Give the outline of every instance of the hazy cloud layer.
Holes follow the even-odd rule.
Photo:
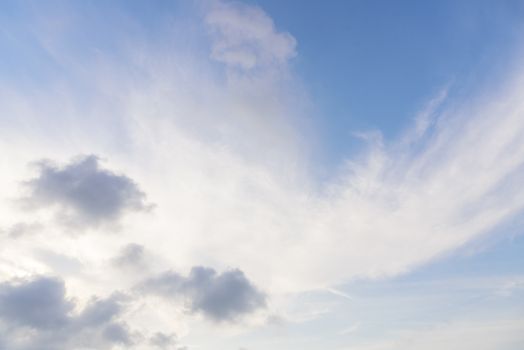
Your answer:
[[[158,294],[167,298],[186,298],[188,302],[190,311],[195,313],[200,312],[214,321],[233,321],[242,316],[249,314],[266,305],[266,296],[247,279],[243,272],[237,269],[218,273],[213,269],[198,266],[192,268],[188,276],[183,276],[175,272],[167,272],[143,282],[141,289],[147,292]]]
[[[97,226],[104,223],[117,222],[123,214],[129,211],[143,211],[149,208],[145,201],[145,195],[133,180],[124,175],[114,173],[99,166],[99,159],[95,156],[91,155],[84,157],[79,157],[64,166],[60,166],[44,161],[38,164],[38,175],[26,183],[30,193],[27,199],[29,204],[38,208],[52,206],[57,207],[57,213],[66,222],[82,226]]]

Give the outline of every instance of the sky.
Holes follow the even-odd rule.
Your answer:
[[[365,1],[186,0],[128,1],[7,1],[0,5],[0,350],[155,350],[416,350],[522,350],[524,343],[524,68],[524,2],[519,0]]]

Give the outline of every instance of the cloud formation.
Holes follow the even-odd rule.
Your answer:
[[[145,201],[145,195],[134,181],[125,175],[116,174],[99,166],[99,158],[93,155],[77,158],[64,166],[57,166],[49,162],[43,161],[38,164],[38,176],[26,182],[30,193],[26,200],[30,205],[38,208],[53,207],[57,208],[57,214],[64,221],[75,225],[96,227],[104,223],[117,222],[127,211],[147,211],[150,207]]]
[[[237,2],[220,2],[216,1],[208,10],[205,19],[214,39],[212,47],[211,57],[216,60],[225,64],[230,67],[246,70],[263,67],[282,65],[295,55],[296,40],[288,32],[281,32],[276,29],[272,19],[262,10],[258,7]]]
[[[75,313],[76,304],[73,300],[66,297],[65,285],[61,279],[40,276],[32,279],[7,281],[0,284],[0,338],[4,339],[6,349],[15,350],[43,349],[50,350],[91,348],[110,349],[115,345],[130,345],[134,342],[126,324],[118,320],[123,311],[123,296],[116,294],[104,299],[93,298],[80,313]]]
[[[217,321],[233,321],[266,306],[266,296],[253,285],[240,270],[236,269],[218,273],[212,268],[198,266],[192,268],[188,276],[183,276],[175,272],[169,271],[150,279],[142,283],[141,289],[148,293],[153,293],[168,298],[176,299],[181,297],[186,299],[189,305],[189,311],[193,313],[201,313],[212,320]]]
[[[105,224],[119,223],[126,213],[148,210],[144,193],[130,177],[102,168],[96,156],[78,158],[65,165],[40,163],[37,176],[27,183],[28,203],[58,215],[62,222],[92,229],[104,234],[61,237],[54,222],[46,223],[45,234],[29,236],[33,228],[15,223],[27,222],[27,213],[11,208],[2,200],[2,226],[25,238],[0,245],[0,275],[4,279],[45,270],[71,279],[68,289],[84,297],[93,290],[124,290],[134,283],[120,270],[107,268],[107,263],[133,267],[150,258],[140,245],[147,241],[147,252],[158,258],[155,272],[174,266],[185,268],[205,263],[220,271],[230,265],[243,268],[222,273],[196,266],[187,277],[170,271],[144,282],[143,292],[164,296],[133,320],[153,344],[170,346],[171,327],[184,337],[185,324],[165,306],[172,300],[184,300],[190,313],[198,313],[216,321],[234,321],[264,307],[267,298],[256,286],[276,295],[332,286],[358,277],[369,278],[396,276],[466,244],[523,211],[524,193],[521,183],[524,155],[522,105],[522,71],[515,72],[516,82],[481,100],[460,101],[454,107],[447,103],[446,93],[434,101],[409,137],[399,143],[373,139],[369,152],[346,160],[343,169],[321,184],[305,165],[309,149],[300,142],[304,120],[298,110],[312,102],[296,98],[301,89],[300,82],[286,81],[286,62],[295,55],[296,41],[287,33],[277,30],[271,18],[258,7],[230,2],[215,2],[206,9],[205,26],[211,33],[211,59],[223,64],[208,62],[208,55],[186,51],[187,47],[166,45],[168,37],[155,32],[155,40],[138,36],[122,40],[115,32],[77,26],[88,17],[110,22],[116,17],[91,9],[88,15],[73,4],[66,16],[80,21],[47,20],[64,26],[47,31],[31,23],[19,22],[38,34],[35,41],[71,81],[56,79],[53,73],[43,87],[0,86],[0,113],[0,146],[6,156],[0,158],[0,167],[10,171],[0,174],[0,194],[10,193],[18,181],[26,178],[25,163],[38,158],[66,159],[87,150],[118,161],[125,174],[134,174],[159,206],[154,218],[138,215],[123,235],[108,235],[113,230]],[[80,313],[68,309],[73,302],[54,286],[39,294],[59,311],[49,313],[49,328],[39,325],[36,332],[41,344],[77,344],[67,336],[55,340],[48,329],[71,329],[71,334],[89,334],[101,344],[126,343],[133,340],[128,329],[118,321],[106,321],[114,305],[97,302]],[[103,37],[128,46],[114,55],[100,55],[100,44],[93,50],[77,51],[69,44],[87,36]],[[13,316],[17,329],[38,326],[30,314]],[[6,345],[18,339],[12,334],[0,334],[4,348],[19,349]],[[138,23],[118,23],[122,34]],[[162,336],[147,328],[162,322]],[[72,256],[82,264],[82,275],[73,262],[63,258]],[[91,331],[95,319],[108,327]],[[126,246],[114,260],[115,252],[130,241],[139,243]],[[53,11],[33,5],[47,15]],[[191,33],[183,41],[191,42]]]
[[[1,317],[13,324],[19,326],[26,326],[37,329],[57,329],[65,327],[69,320],[69,314],[73,309],[74,305],[72,302],[65,299],[65,288],[63,283],[59,280],[48,278],[39,278],[31,281],[18,284],[4,283],[0,285],[0,313]]]
[[[126,268],[127,267],[140,267],[145,265],[146,263],[145,259],[144,246],[135,243],[131,243],[124,246],[120,251],[118,255],[113,259],[113,263],[117,266]]]
[[[18,238],[22,236],[29,235],[39,232],[43,227],[43,225],[37,222],[18,222],[8,228],[4,230],[0,230],[0,233],[5,232],[9,237],[14,238]]]

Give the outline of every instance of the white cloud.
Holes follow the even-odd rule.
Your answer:
[[[238,2],[229,2],[215,1],[210,3],[205,19],[211,31],[213,37],[211,57],[216,60],[225,64],[229,67],[247,70],[258,68],[266,68],[270,66],[278,66],[286,64],[289,59],[295,56],[296,40],[288,32],[281,32],[276,29],[272,19],[259,7]]]

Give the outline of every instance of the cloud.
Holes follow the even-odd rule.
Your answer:
[[[122,315],[124,298],[121,294],[115,294],[105,299],[93,298],[81,312],[75,313],[76,305],[75,301],[66,297],[66,290],[62,280],[55,278],[39,276],[32,279],[14,280],[0,284],[0,339],[5,338],[7,343],[6,348],[15,350],[22,349],[47,349],[51,350],[68,348],[73,349],[85,348],[112,349],[115,344],[132,345],[132,335],[126,324],[117,320]]]
[[[294,120],[295,108],[312,102],[288,98],[303,86],[294,80],[284,92],[278,80],[243,79],[241,85],[217,78],[217,67],[179,46],[152,45],[162,40],[145,42],[136,37],[129,46],[144,49],[124,53],[119,61],[106,56],[86,62],[87,68],[64,64],[64,72],[89,84],[92,110],[77,101],[83,96],[73,84],[62,92],[40,88],[36,96],[16,86],[8,89],[16,98],[2,98],[0,112],[14,121],[0,130],[2,147],[11,157],[1,165],[17,170],[0,184],[7,193],[23,171],[13,165],[34,159],[34,155],[48,152],[57,160],[89,149],[116,161],[128,174],[135,174],[158,205],[154,219],[138,217],[121,241],[87,242],[84,253],[94,265],[101,245],[119,247],[131,240],[140,242],[153,231],[156,238],[148,241],[147,250],[170,261],[163,265],[187,268],[203,263],[222,269],[228,266],[241,266],[254,282],[273,292],[301,291],[335,285],[358,277],[377,278],[404,273],[475,240],[522,212],[524,194],[519,182],[523,171],[522,72],[519,67],[496,90],[489,85],[483,98],[455,98],[453,89],[444,89],[423,111],[412,131],[399,141],[369,138],[370,151],[348,157],[328,180],[320,182],[315,175],[318,164],[307,165],[310,149],[299,142],[304,118]],[[267,37],[279,34],[265,19],[258,7],[221,2],[206,6],[206,26],[216,26],[211,45],[219,44],[229,32],[230,22],[265,23]],[[46,199],[76,221],[111,222],[137,207],[124,199],[100,213],[94,209],[100,206],[77,204],[84,197],[61,190]],[[140,211],[146,205],[138,187],[92,162],[104,178],[115,180],[132,193]],[[43,187],[43,179],[70,172],[83,162],[75,161],[62,167],[44,165],[32,189]],[[254,40],[257,49],[268,53],[270,62],[280,62],[286,55],[275,54],[271,45],[259,44],[264,36],[252,34],[247,40],[241,32],[239,42]],[[82,141],[80,145],[57,137],[55,128],[45,128],[41,120],[53,121]],[[38,125],[29,133],[15,122]],[[68,34],[74,37],[79,29],[73,25]],[[64,47],[60,55],[76,57]],[[113,144],[123,135],[127,143]],[[98,224],[95,228],[103,232],[110,231]],[[58,117],[68,115],[69,124]],[[252,76],[240,69],[238,75]]]
[[[280,32],[276,29],[272,19],[259,7],[238,2],[225,2],[217,1],[212,3],[206,14],[205,21],[210,28],[213,39],[211,58],[223,63],[232,68],[239,68],[245,70],[283,65],[291,58],[295,56],[296,40],[288,32]]]
[[[126,245],[120,250],[119,255],[114,258],[113,261],[114,264],[119,267],[140,267],[146,265],[145,259],[144,246],[135,243],[131,243]]]
[[[148,250],[170,261],[164,265],[186,268],[204,263],[220,269],[230,266],[241,266],[251,279],[269,291],[279,292],[300,291],[331,286],[359,277],[372,278],[394,276],[411,270],[480,237],[522,212],[524,192],[520,183],[524,154],[522,110],[522,72],[519,67],[499,88],[490,87],[482,98],[457,99],[449,103],[453,90],[440,94],[423,113],[413,131],[400,142],[388,140],[371,142],[370,151],[347,159],[329,180],[320,183],[312,170],[319,166],[300,166],[309,155],[293,135],[300,133],[303,119],[293,120],[288,112],[304,101],[294,104],[271,77],[263,89],[257,80],[245,79],[241,89],[233,89],[229,81],[218,80],[215,70],[197,54],[194,58],[187,48],[169,47],[169,53],[161,39],[145,43],[137,37],[128,45],[147,49],[128,52],[117,61],[105,56],[85,62],[86,67],[63,64],[64,72],[76,79],[80,76],[90,88],[91,109],[77,101],[83,96],[74,83],[59,91],[39,89],[38,98],[15,86],[8,89],[16,98],[2,98],[0,112],[14,121],[1,130],[0,143],[6,154],[14,154],[1,164],[10,169],[48,150],[56,159],[67,157],[84,149],[102,152],[138,178],[158,205],[155,218],[137,219],[121,241],[108,237],[102,242],[86,242],[83,253],[94,266],[100,246],[120,247],[132,239],[138,242],[153,231],[156,239],[148,241]],[[43,197],[77,221],[104,222],[119,218],[124,213],[146,205],[140,191],[129,179],[99,168],[97,160],[94,173],[120,185],[118,193],[132,193],[135,200],[105,190],[118,200],[100,213],[96,209],[104,206],[82,204],[83,196],[60,187]],[[261,9],[245,5],[217,3],[208,7],[207,27],[217,26],[213,46],[229,33],[230,22],[257,23]],[[45,164],[30,189],[47,189],[44,179],[68,174],[84,162],[75,161],[61,168]],[[80,135],[81,145],[56,137],[56,129],[42,126],[42,120],[57,122],[67,134]],[[288,57],[273,53],[271,45],[258,44],[265,36],[251,34],[255,46],[271,57]],[[0,183],[5,192],[13,187],[15,176],[24,170],[13,170],[13,175]],[[38,125],[29,134],[15,122]],[[271,39],[277,31],[261,19]],[[17,263],[17,268],[31,271],[32,265]],[[289,90],[301,90],[300,82],[293,82]],[[123,134],[126,144],[113,144]],[[73,26],[68,33],[74,37],[79,30]],[[65,49],[60,51],[63,56],[75,55]],[[58,117],[68,115],[69,124]],[[209,137],[214,132],[224,137]],[[99,231],[109,231],[98,224]],[[85,118],[86,110],[93,112]]]
[[[107,45],[96,45],[96,50],[81,50],[81,55],[58,35],[48,35],[57,44],[50,59],[62,72],[31,84],[0,84],[0,124],[0,169],[0,194],[9,198],[19,180],[29,178],[24,169],[27,162],[44,157],[63,159],[86,152],[100,154],[116,162],[125,174],[132,174],[158,204],[154,218],[140,215],[125,217],[133,220],[123,235],[110,235],[111,229],[105,223],[119,222],[127,212],[146,210],[147,205],[136,183],[125,176],[103,169],[97,159],[78,159],[62,166],[41,163],[38,176],[29,182],[30,200],[36,207],[50,208],[77,225],[84,225],[105,234],[62,238],[54,234],[54,222],[46,226],[46,234],[1,245],[0,273],[4,276],[23,276],[42,269],[32,254],[38,248],[77,258],[84,264],[85,276],[68,276],[68,287],[76,296],[116,290],[130,282],[104,264],[127,242],[147,242],[147,251],[159,258],[159,272],[173,266],[184,270],[201,263],[221,271],[229,266],[240,266],[250,281],[272,295],[333,286],[357,278],[383,278],[405,273],[477,239],[522,212],[524,193],[522,185],[524,153],[523,89],[521,68],[511,71],[516,80],[505,80],[505,88],[489,86],[482,98],[457,99],[452,106],[453,89],[432,101],[410,135],[401,142],[369,138],[370,152],[347,156],[340,171],[321,183],[316,176],[320,165],[303,166],[315,145],[302,128],[314,101],[295,98],[303,87],[300,81],[288,81],[286,87],[271,74],[252,80],[253,70],[286,69],[286,63],[295,53],[295,42],[278,29],[260,8],[234,3],[221,4],[209,7],[205,22],[211,33],[211,58],[224,64],[211,63],[201,55],[169,41],[173,33],[190,43],[195,38],[177,23],[159,23],[154,28],[177,28],[168,34],[154,32],[154,38],[128,35],[129,23],[119,21],[119,30],[127,36],[107,38],[133,49],[107,53]],[[165,273],[163,282],[172,289],[162,299],[144,319],[131,319],[143,329],[161,322],[168,335],[171,325],[180,336],[185,326],[177,314],[165,311],[165,300],[185,299],[190,310],[214,319],[229,319],[248,312],[264,298],[237,298],[217,305],[219,273],[206,274],[208,283],[197,283],[196,277]],[[115,31],[101,31],[99,26],[78,27],[79,21],[67,21],[67,37],[76,44],[87,35],[93,41],[115,35]],[[27,212],[10,208],[2,200],[2,227],[11,227],[16,222],[27,222]],[[114,15],[98,9],[91,16],[114,26]],[[121,251],[122,262],[141,258],[140,248]],[[254,295],[243,278],[237,281],[245,295]],[[19,24],[45,35],[42,29],[20,19]],[[64,17],[75,18],[68,13],[85,14],[73,4]],[[225,71],[246,79],[221,79]],[[47,15],[53,7],[33,5]],[[106,333],[118,339],[118,329]],[[85,192],[96,196],[86,203]],[[102,179],[103,186],[94,185],[94,179]]]
[[[99,159],[93,155],[83,157],[79,157],[62,167],[43,161],[38,164],[38,176],[26,182],[30,194],[24,201],[37,208],[46,207],[57,207],[57,213],[66,222],[82,226],[98,226],[103,223],[116,222],[128,211],[147,211],[150,207],[145,201],[145,194],[140,190],[135,182],[127,176],[117,174],[99,167]]]
[[[43,225],[37,222],[18,222],[10,227],[6,230],[5,230],[9,237],[14,238],[18,238],[26,235],[30,235],[38,232],[42,230],[43,226]]]
[[[3,319],[8,321],[14,325],[23,326],[39,329],[59,329],[64,327],[68,324],[69,318],[69,313],[73,310],[74,304],[64,298],[65,294],[65,289],[64,285],[60,280],[49,278],[40,278],[32,281],[17,284],[3,283],[0,286],[0,314]]]
[[[229,270],[219,274],[214,269],[198,266],[192,268],[187,278],[176,273],[169,271],[143,282],[140,288],[145,292],[157,294],[165,297],[174,299],[182,297],[188,299],[190,312],[195,313],[200,312],[214,321],[235,321],[240,317],[252,313],[258,309],[266,306],[266,296],[253,285],[239,269]]]
[[[133,344],[129,331],[125,325],[116,323],[112,323],[103,329],[103,337],[111,343],[124,345],[129,346]]]
[[[150,339],[150,344],[158,348],[163,349],[172,349],[175,347],[176,343],[176,335],[174,334],[167,334],[160,332],[156,332]]]

